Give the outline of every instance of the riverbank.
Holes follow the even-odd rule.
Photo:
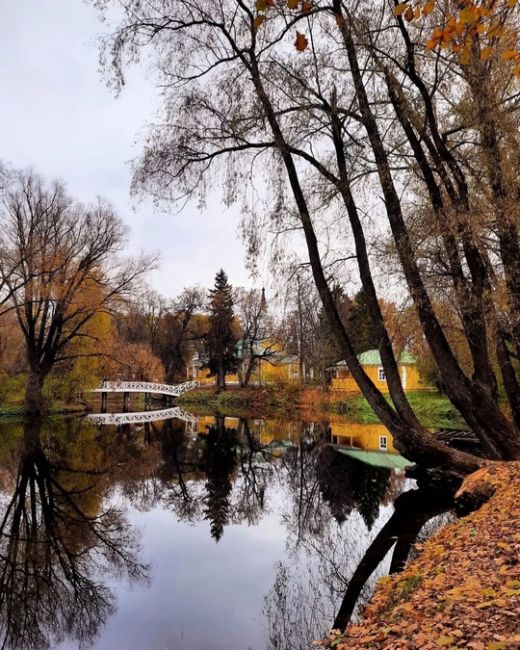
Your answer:
[[[54,416],[76,414],[85,412],[85,405],[81,404],[68,404],[56,403],[50,406],[45,416]],[[23,404],[8,404],[6,405],[0,405],[0,419],[20,419],[24,417],[24,408]]]
[[[373,597],[365,608],[361,622],[349,626],[344,633],[333,632],[320,646],[337,650],[392,650],[418,648],[422,650],[469,648],[476,650],[517,650],[520,646],[520,509],[518,498],[520,491],[520,462],[489,463],[485,470],[480,470],[466,479],[462,489],[470,493],[483,488],[495,490],[493,495],[480,509],[442,529],[423,545],[418,546],[419,554],[402,573],[380,580]]]
[[[380,422],[365,399],[360,394],[350,394],[340,391],[327,391],[295,385],[275,386],[241,388],[233,386],[222,392],[217,392],[214,387],[204,387],[182,394],[178,404],[187,409],[203,409],[221,412],[230,415],[246,412],[251,415],[257,415],[265,417],[267,413],[271,414],[292,415],[298,414],[303,416],[307,413],[313,416],[338,414],[360,423],[373,424]],[[436,392],[418,392],[409,394],[410,403],[424,426],[435,428],[465,427],[459,414],[446,397]]]

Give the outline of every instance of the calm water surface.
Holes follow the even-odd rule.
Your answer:
[[[1,556],[0,561],[0,647],[28,650],[40,648],[118,650],[226,650],[303,649],[331,627],[349,581],[367,549],[392,513],[395,496],[411,486],[402,473],[358,463],[326,446],[331,434],[330,423],[239,419],[206,416],[131,424],[97,426],[83,419],[67,419],[20,424],[0,423]],[[367,595],[378,576],[389,570],[389,557],[377,569],[361,593]]]

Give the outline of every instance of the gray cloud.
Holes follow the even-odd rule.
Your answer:
[[[151,276],[154,287],[168,296],[175,296],[185,286],[196,284],[211,287],[216,270],[223,266],[235,285],[250,285],[244,266],[243,248],[236,235],[239,219],[238,210],[226,210],[220,205],[209,205],[202,215],[194,205],[188,205],[181,214],[158,214],[148,202],[133,203],[129,197],[130,161],[139,154],[145,126],[151,119],[158,105],[157,93],[147,80],[144,70],[133,71],[122,94],[116,99],[102,79],[99,70],[96,38],[106,27],[99,22],[95,10],[77,0],[4,0],[0,6],[0,84],[3,99],[0,103],[0,159],[16,167],[32,166],[48,178],[60,177],[67,182],[72,196],[89,203],[99,195],[109,200],[131,229],[129,248],[133,253],[141,249],[161,251],[161,268]]]

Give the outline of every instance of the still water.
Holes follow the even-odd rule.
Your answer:
[[[401,499],[414,499],[417,492],[401,471],[371,466],[342,455],[326,444],[352,434],[348,445],[367,446],[383,432],[336,422],[335,434],[330,422],[304,422],[281,420],[252,420],[188,415],[182,419],[173,418],[134,424],[96,424],[80,418],[0,424],[0,647],[13,650],[94,648],[98,650],[304,650],[331,628],[341,603],[349,616],[361,591],[361,602],[370,592],[376,579],[390,569],[389,549],[400,535],[393,502],[404,491]],[[411,542],[426,520],[447,509],[419,509]],[[369,550],[364,562],[377,567],[368,581],[361,560]],[[401,511],[416,512],[416,505],[404,502]]]

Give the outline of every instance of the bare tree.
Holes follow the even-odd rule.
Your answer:
[[[151,257],[118,261],[117,256],[125,241],[125,228],[109,206],[101,201],[89,208],[76,203],[66,194],[64,186],[58,182],[47,185],[34,172],[17,172],[12,174],[10,183],[3,193],[0,214],[0,276],[8,293],[1,313],[14,312],[24,337],[29,371],[25,403],[26,413],[40,414],[45,408],[42,390],[45,379],[56,364],[80,355],[70,347],[72,343],[82,337],[91,336],[85,332],[85,325],[100,311],[110,312],[116,303],[132,292],[153,262]]]
[[[275,328],[273,319],[267,313],[267,304],[264,290],[260,291],[254,289],[250,290],[241,289],[236,292],[235,303],[242,330],[240,345],[240,355],[241,364],[239,368],[239,378],[242,386],[248,386],[252,375],[263,361],[272,362],[278,351],[279,339],[278,333]]]
[[[170,382],[183,379],[185,375],[188,358],[194,347],[205,336],[207,329],[207,323],[202,313],[206,300],[205,291],[199,287],[187,287],[174,301],[170,308],[163,316],[158,334],[158,350],[166,372],[166,380]]]
[[[123,21],[110,43],[117,79],[122,80],[124,62],[139,55],[141,47],[154,47],[165,90],[165,119],[151,131],[149,141],[135,174],[135,188],[164,199],[205,194],[224,169],[230,201],[260,175],[272,193],[263,201],[278,225],[288,218],[304,236],[314,281],[342,355],[371,407],[393,433],[398,450],[427,467],[450,467],[453,474],[463,474],[479,466],[481,460],[445,447],[422,426],[410,405],[402,385],[393,348],[378,297],[370,248],[371,224],[364,217],[364,205],[370,200],[386,237],[390,233],[404,281],[403,289],[411,298],[449,398],[481,440],[490,458],[519,457],[520,392],[512,358],[517,342],[517,282],[520,259],[516,213],[510,199],[517,190],[518,174],[507,174],[506,163],[518,165],[505,151],[506,135],[501,129],[517,108],[510,77],[504,75],[498,62],[482,62],[477,50],[469,67],[463,68],[455,57],[423,53],[421,37],[386,5],[371,1],[315,3],[309,12],[295,13],[283,3],[269,8],[268,17],[259,28],[257,10],[242,0],[226,0],[217,6],[208,0],[149,2],[125,0]],[[327,275],[326,242],[347,231],[376,335],[393,405],[389,405],[359,363],[352,338],[338,311]],[[413,218],[416,205],[429,214],[432,231],[447,264],[452,303],[457,305],[472,358],[472,375],[465,373],[447,338],[435,308],[420,245],[413,237]],[[498,404],[491,348],[495,345],[499,368],[514,416],[509,421]],[[308,35],[309,46],[306,54],[290,54],[285,43],[299,23]],[[501,287],[507,297],[505,308],[494,299],[493,289]],[[482,203],[492,222],[480,218],[477,228],[470,217],[481,212]],[[464,91],[467,107],[459,104]]]
[[[167,310],[167,300],[158,292],[153,290],[148,287],[141,293],[139,301],[144,312],[145,320],[152,354],[156,354],[157,342],[162,320]]]

